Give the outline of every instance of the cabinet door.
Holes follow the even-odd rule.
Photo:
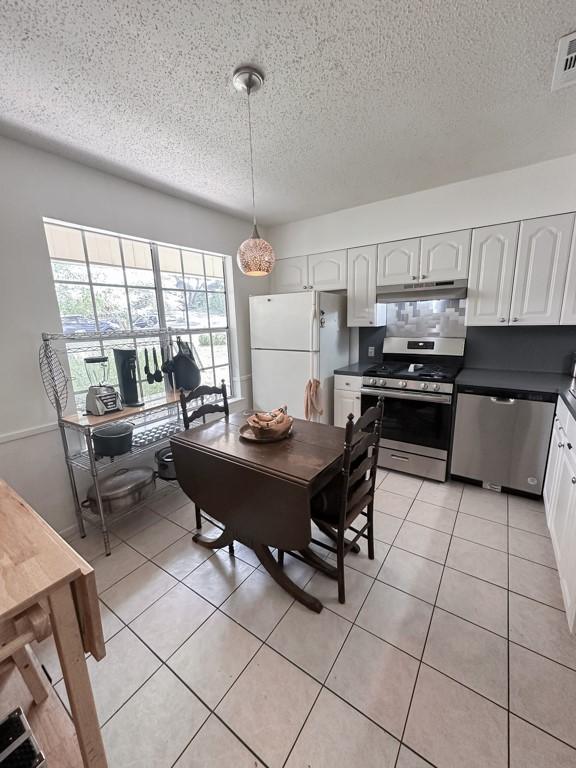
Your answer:
[[[346,254],[346,250],[342,250],[310,255],[308,258],[308,280],[310,287],[316,290],[333,290],[346,289],[347,285],[346,278],[347,267]]]
[[[472,239],[470,266],[466,312],[466,324],[472,326],[488,326],[508,324],[514,276],[519,226],[519,222],[481,228],[473,230]]]
[[[554,512],[551,533],[568,621],[573,626],[576,603],[576,570],[574,564],[574,548],[576,544],[576,462],[573,457],[574,449],[570,451],[566,445],[562,450],[559,459],[557,485],[554,501]]]
[[[275,264],[272,273],[272,280],[273,292],[277,293],[281,293],[305,290],[308,286],[308,256],[301,256],[284,259],[278,259]]]
[[[347,311],[347,325],[351,327],[362,326],[375,326],[376,280],[377,246],[375,245],[361,248],[348,249]]]
[[[551,528],[553,523],[554,507],[558,476],[559,459],[564,445],[564,434],[558,416],[555,416],[548,457],[545,481],[543,491],[543,497],[546,513],[548,527]]]
[[[425,237],[421,238],[420,279],[426,281],[468,279],[470,252],[471,230],[464,230]]]
[[[378,245],[377,270],[377,286],[405,284],[418,279],[420,274],[419,268],[420,256],[420,238],[385,243]]]
[[[567,271],[570,244],[575,214],[562,215],[524,221],[520,224],[520,231],[511,309],[511,324],[520,323],[528,325],[559,324]]]
[[[359,392],[339,390],[335,388],[334,393],[334,426],[345,427],[350,413],[354,414],[354,421],[360,416],[361,406],[361,397]]]
[[[566,325],[576,325],[576,223],[575,223],[571,249],[569,258],[569,262],[566,285],[563,300],[561,316],[561,324]]]

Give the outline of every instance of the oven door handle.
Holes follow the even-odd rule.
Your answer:
[[[361,388],[361,394],[375,397],[382,396],[391,399],[402,399],[418,401],[431,402],[442,404],[451,404],[452,400],[452,396],[448,394],[435,394],[431,393],[427,394],[418,392],[384,390],[365,388]]]

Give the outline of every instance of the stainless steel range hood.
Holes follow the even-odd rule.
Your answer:
[[[377,288],[377,303],[391,303],[409,301],[444,299],[461,299],[467,296],[467,279],[454,280],[400,284],[399,285],[381,286]]]

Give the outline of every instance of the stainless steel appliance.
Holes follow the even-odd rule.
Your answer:
[[[154,470],[148,467],[134,467],[130,468],[122,468],[99,482],[99,488],[102,504],[106,514],[117,514],[127,511],[141,502],[155,489],[155,480],[156,476]],[[82,507],[89,509],[93,514],[98,514],[96,486],[92,485],[88,490],[86,500],[82,502]]]
[[[136,349],[130,349],[114,348],[113,350],[118,379],[119,387],[123,402],[128,407],[143,406],[143,402],[139,397],[136,353]]]
[[[451,280],[420,282],[411,282],[404,284],[389,285],[378,287],[377,302],[387,304],[393,302],[399,302],[466,298],[467,292],[467,279],[462,279]]]
[[[97,356],[84,358],[85,369],[90,383],[86,396],[86,412],[90,414],[99,416],[112,412],[123,409],[122,399],[119,393],[114,386],[106,383],[108,372],[108,356]]]
[[[458,392],[451,470],[453,475],[480,481],[487,486],[498,488],[508,488],[541,495],[542,490],[556,398],[556,394],[495,390],[473,387],[462,387]]]
[[[367,371],[362,381],[361,400],[362,412],[374,404],[377,398],[383,394],[385,401],[378,464],[383,467],[441,481],[446,480],[447,467],[453,419],[453,399],[454,379],[462,366],[465,338],[411,338],[387,337],[384,341],[382,363]]]

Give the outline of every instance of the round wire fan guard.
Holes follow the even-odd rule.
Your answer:
[[[50,345],[42,344],[39,351],[39,364],[43,385],[49,400],[54,408],[63,410],[66,406],[68,399],[68,380],[59,358],[54,349]]]

